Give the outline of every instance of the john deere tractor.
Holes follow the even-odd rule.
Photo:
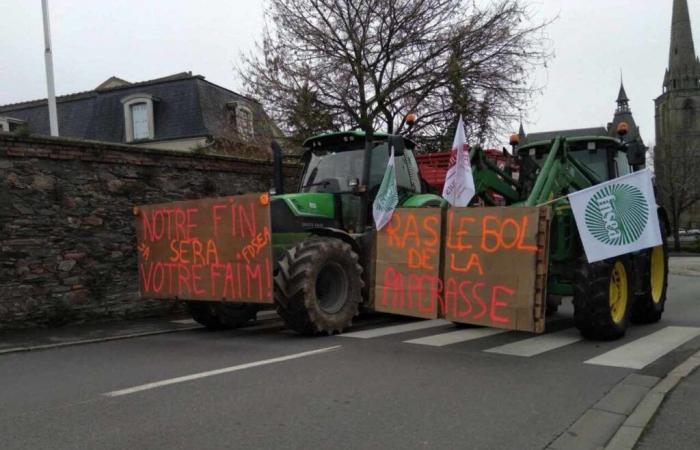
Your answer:
[[[486,204],[494,204],[493,193],[499,194],[510,205],[536,206],[543,205],[552,209],[547,293],[549,309],[555,309],[563,297],[573,297],[575,325],[585,337],[604,340],[619,338],[624,334],[629,322],[650,323],[660,320],[665,307],[668,273],[668,254],[664,238],[662,246],[593,263],[587,262],[567,194],[598,184],[643,168],[645,160],[643,146],[636,143],[626,144],[621,140],[605,136],[582,136],[529,143],[517,149],[515,156],[519,171],[517,181],[485,158],[483,152],[477,148],[472,151],[471,159],[479,197]],[[668,217],[660,206],[656,212],[664,236],[668,227]]]

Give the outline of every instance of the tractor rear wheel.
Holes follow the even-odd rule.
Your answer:
[[[631,313],[631,320],[635,323],[645,324],[659,322],[664,311],[666,299],[668,279],[668,252],[662,220],[660,222],[663,242],[662,245],[646,250],[642,254],[639,258],[645,270],[641,272],[645,278],[642,282],[643,289],[640,295],[637,295]]]
[[[238,328],[243,326],[254,320],[260,308],[256,304],[238,303],[219,303],[216,308],[216,313],[219,319],[226,328]]]
[[[188,301],[186,305],[189,313],[195,321],[211,330],[217,330],[224,329],[225,325],[221,321],[216,313],[216,302],[194,301]]]
[[[348,244],[339,239],[323,237],[314,237],[300,243],[284,253],[275,274],[275,300],[278,313],[284,320],[288,327],[302,334],[339,333],[351,324],[353,318],[357,315],[363,286],[362,275],[362,268],[358,262],[359,257]]]
[[[574,323],[584,337],[599,340],[610,340],[619,338],[624,335],[628,325],[632,300],[631,272],[627,258],[623,257],[619,257],[588,264],[584,262],[575,274],[573,303],[574,307]]]
[[[238,303],[204,302],[206,301],[189,301],[187,305],[188,310],[194,320],[209,329],[216,330],[235,328],[240,327],[255,319],[259,307],[255,305]]]

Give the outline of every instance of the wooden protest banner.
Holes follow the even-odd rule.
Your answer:
[[[138,256],[139,287],[142,298],[244,302],[255,303],[272,303],[272,260],[269,198],[267,194],[250,194],[228,197],[177,202],[135,207]]]
[[[452,208],[447,211],[446,216],[443,256],[444,316],[449,321],[532,332],[543,332],[547,267],[548,208],[531,207],[490,207],[486,208]]]
[[[379,311],[424,318],[436,318],[439,312],[438,308],[441,288],[440,265],[441,233],[441,210],[437,208],[400,208],[394,211],[391,221],[377,234],[374,292],[374,308]]]

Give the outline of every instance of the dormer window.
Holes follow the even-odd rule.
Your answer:
[[[16,131],[26,123],[21,120],[8,117],[0,117],[0,131],[8,132],[12,132]]]
[[[239,104],[237,108],[236,114],[236,118],[238,131],[244,138],[248,139],[252,139],[254,135],[253,120],[253,116],[251,110],[248,108]]]
[[[125,136],[126,142],[131,142],[143,140],[151,140],[155,138],[154,110],[153,103],[156,99],[152,96],[148,94],[135,94],[124,98],[121,101],[123,105],[125,129]]]
[[[226,109],[231,112],[229,120],[234,127],[238,135],[248,141],[254,137],[254,129],[253,114],[250,108],[239,102],[226,103]]]
[[[149,125],[147,106],[146,102],[130,104],[133,133],[133,140],[148,139],[149,137]]]

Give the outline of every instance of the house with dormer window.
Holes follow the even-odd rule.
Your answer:
[[[283,137],[281,133],[257,101],[210,82],[200,75],[185,72],[161,78],[139,82],[130,82],[117,77],[111,77],[92,90],[57,97],[57,105],[60,136],[65,137],[130,144],[153,148],[189,151],[207,147],[235,155],[235,150],[220,149],[216,141],[241,144],[245,147],[257,146],[266,149],[270,139]],[[46,98],[0,106],[0,131],[13,131],[20,125],[33,135],[49,135],[48,107]]]

